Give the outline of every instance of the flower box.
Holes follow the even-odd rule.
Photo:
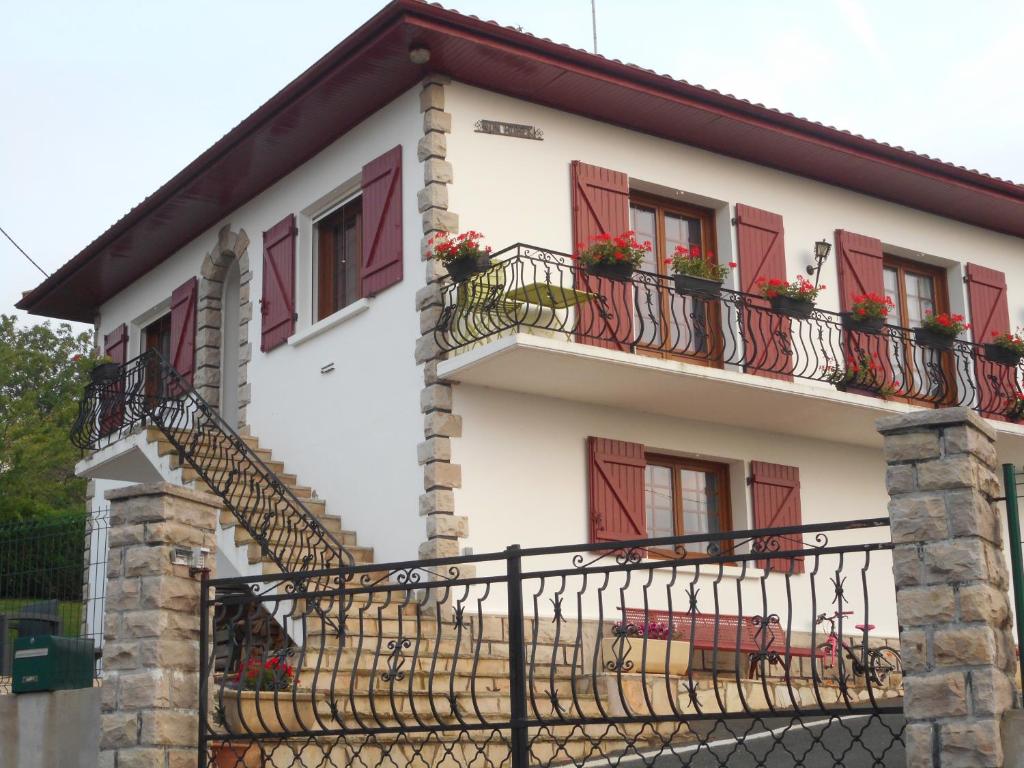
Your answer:
[[[234,742],[226,741],[210,741],[209,750],[212,760],[211,765],[217,768],[258,768],[263,765],[261,751],[259,745],[253,742],[245,741]]]
[[[93,384],[103,384],[119,378],[121,367],[118,363],[108,362],[96,365],[90,372],[90,379]]]
[[[293,732],[302,732],[319,726],[311,691],[257,691],[226,688],[223,693],[223,709],[225,725],[228,732],[236,735]],[[333,723],[331,717],[322,717],[325,723]]]
[[[916,343],[922,346],[938,350],[947,350],[951,349],[956,338],[956,336],[936,332],[925,327],[921,327],[914,330],[915,339]]]
[[[774,312],[796,319],[806,319],[810,317],[815,307],[815,303],[811,301],[806,301],[793,298],[789,296],[781,295],[777,295],[769,298],[770,305]]]
[[[634,265],[628,261],[624,261],[614,263],[598,262],[590,263],[585,266],[586,271],[594,276],[619,281],[626,281],[630,280],[634,271]]]
[[[628,636],[624,638],[617,637],[605,638],[602,642],[602,648],[605,672],[611,672],[684,675],[688,672],[690,654],[690,642],[681,640],[664,640],[634,636]],[[666,653],[670,654],[666,669]],[[621,664],[617,664],[621,652]],[[644,656],[646,644],[646,659]],[[622,666],[617,671],[616,666]]]
[[[486,271],[491,266],[491,256],[485,253],[481,253],[477,255],[453,260],[447,264],[447,269],[450,276],[454,282],[459,283],[464,282],[474,275]]]
[[[1021,353],[998,344],[986,343],[984,346],[985,357],[991,362],[1002,365],[1011,366],[1016,366],[1021,362],[1022,358]]]
[[[849,313],[842,314],[842,321],[843,327],[849,330],[876,335],[881,333],[885,325],[885,317],[862,317]]]
[[[676,274],[674,278],[676,294],[703,297],[718,298],[721,294],[722,282],[720,281],[683,274]]]
[[[836,383],[834,386],[838,391],[851,394],[856,394],[873,397],[877,397],[882,394],[881,389],[853,384],[841,383]]]

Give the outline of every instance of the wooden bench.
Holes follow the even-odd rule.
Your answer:
[[[766,622],[761,617],[700,613],[696,614],[629,608],[623,610],[623,622],[638,627],[653,623],[658,623],[671,628],[672,635],[671,639],[689,641],[694,649],[747,654],[749,660],[748,677],[755,678],[763,663],[778,664],[788,671],[788,659],[799,657],[809,658],[815,655],[812,648],[786,647],[785,634],[777,616],[769,616]]]

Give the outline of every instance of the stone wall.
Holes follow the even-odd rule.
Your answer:
[[[1004,713],[1016,702],[1014,677],[1016,669],[1007,573],[1002,553],[1002,526],[995,500],[1001,496],[993,427],[969,409],[955,408],[921,412],[879,420],[878,426],[885,439],[894,571],[904,670],[907,768],[1004,766],[1000,725]]]
[[[111,490],[105,495],[111,504],[102,697],[100,764],[103,768],[193,767],[197,764],[199,635],[201,582],[188,566],[171,564],[174,546],[209,548],[208,565],[215,563],[215,529],[221,501],[211,495],[163,483]]]

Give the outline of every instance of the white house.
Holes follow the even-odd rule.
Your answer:
[[[988,362],[982,344],[1024,320],[1024,223],[1023,186],[414,0],[395,0],[24,297],[18,306],[34,314],[94,323],[98,345],[118,364],[156,347],[231,424],[282,461],[297,492],[382,562],[561,543],[570,544],[851,520],[885,516],[884,459],[873,421],[881,415],[954,404],[975,407],[998,428],[1000,460],[1024,462],[1024,428],[1014,422],[1021,368]],[[79,466],[95,483],[96,504],[109,487],[183,472],[141,434],[116,436]],[[599,232],[629,231],[653,242],[642,272],[625,284],[588,277],[564,255]],[[425,255],[432,232],[482,231],[505,267],[457,286]],[[755,295],[757,279],[803,275],[823,238],[832,248],[817,277],[826,287],[810,320],[777,316]],[[720,263],[737,262],[718,301],[675,296],[664,260],[676,246],[698,246]],[[890,296],[895,306],[882,337],[844,330],[840,314],[869,291]],[[965,314],[972,327],[952,352],[935,352],[913,339],[928,311]],[[827,372],[861,349],[884,370],[885,392],[840,391]],[[222,575],[260,566],[222,547]],[[892,604],[874,614],[881,631],[896,635]]]

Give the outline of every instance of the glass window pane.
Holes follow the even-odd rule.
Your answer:
[[[649,464],[646,468],[645,475],[645,502],[649,537],[662,537],[675,535],[672,492],[672,470],[668,467]]]
[[[907,273],[905,280],[907,299],[907,319],[911,328],[920,327],[922,320],[928,312],[934,312],[935,304],[934,281],[930,276]]]
[[[895,268],[886,267],[883,271],[884,286],[885,296],[891,299],[893,303],[893,308],[890,312],[887,322],[892,325],[903,325],[902,316],[903,318],[898,281],[898,272]]]
[[[652,248],[646,253],[641,269],[645,271],[659,272],[657,255],[658,249],[658,240],[656,226],[656,215],[653,209],[631,205],[632,227],[636,234],[636,239],[640,242],[648,241],[652,242]]]
[[[718,532],[719,528],[720,492],[717,474],[698,470],[682,469],[680,476],[682,492],[683,519],[684,533],[690,534]]]

